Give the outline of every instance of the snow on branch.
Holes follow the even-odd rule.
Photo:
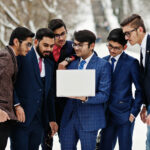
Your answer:
[[[41,2],[45,8],[49,13],[55,13],[56,11],[55,7],[54,8],[48,6],[46,2],[44,1],[46,0],[41,0]],[[56,1],[55,3],[55,6],[57,5]]]
[[[6,6],[3,2],[0,1],[0,5],[3,9],[14,22],[19,25],[20,23],[20,22],[11,12]]]

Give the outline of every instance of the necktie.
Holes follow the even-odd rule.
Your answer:
[[[84,66],[84,64],[87,62],[84,60],[82,60],[79,65],[78,68],[78,69],[82,70]]]
[[[40,56],[39,61],[39,68],[41,74],[42,68],[42,58]]]
[[[116,60],[116,59],[112,57],[111,60],[112,64],[111,65],[112,73],[114,70],[114,64]]]
[[[140,54],[140,64],[143,69],[144,67],[143,62],[143,58],[142,49],[141,47]]]

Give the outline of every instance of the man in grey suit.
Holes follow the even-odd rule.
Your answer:
[[[29,29],[22,27],[16,27],[18,28],[14,29],[10,37],[9,44],[9,46],[7,46],[2,50],[0,52],[0,150],[4,150],[6,146],[8,137],[10,133],[10,130],[12,122],[17,119],[13,110],[13,85],[16,79],[17,72],[18,68],[17,67],[17,63],[16,56],[21,55],[25,56],[27,54],[30,49],[32,45],[32,38],[34,37],[34,33],[32,33]]]

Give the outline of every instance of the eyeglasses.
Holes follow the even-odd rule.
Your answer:
[[[64,37],[66,35],[66,31],[65,31],[60,34],[55,34],[55,38],[59,39],[60,37]]]
[[[130,37],[132,32],[137,30],[137,28],[134,28],[133,30],[126,32],[124,32],[124,35],[128,37]]]
[[[32,48],[30,47],[32,47],[32,43],[28,42],[29,43],[25,43],[26,47]],[[19,40],[20,43],[24,42],[22,41],[24,40]]]
[[[113,50],[112,49],[116,51],[120,51],[122,49],[119,47],[115,47],[109,43],[108,45],[107,43],[107,46],[109,50]]]
[[[81,48],[85,45],[90,45],[87,43],[83,44],[79,43],[80,44],[73,43],[72,46],[74,48],[83,49]]]

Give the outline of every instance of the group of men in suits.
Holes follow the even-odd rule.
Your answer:
[[[66,26],[61,19],[55,19],[51,20],[47,28],[41,28],[36,33],[33,47],[31,48],[34,35],[31,31],[23,27],[17,27],[12,33],[9,44],[4,51],[0,51],[0,129],[0,149],[4,150],[6,145],[9,134],[11,138],[11,150],[38,150],[42,142],[42,150],[48,150],[52,149],[52,137],[57,131],[59,125],[59,136],[62,150],[76,150],[76,144],[80,138],[82,150],[94,150],[96,146],[96,141],[98,130],[102,129],[100,133],[101,138],[99,146],[99,150],[114,150],[117,138],[119,141],[119,150],[132,150],[132,138],[135,120],[140,110],[141,105],[144,100],[144,105],[140,114],[142,121],[148,125],[146,148],[150,150],[150,95],[149,93],[150,61],[149,57],[150,53],[150,37],[147,33],[142,19],[138,14],[133,14],[121,23],[122,28],[117,28],[111,31],[108,36],[108,48],[110,55],[101,60],[94,51],[96,38],[95,34],[88,30],[81,30],[74,33],[74,42],[66,41],[67,31]],[[96,88],[94,97],[84,97],[56,98],[56,88],[55,84],[56,80],[56,69],[95,69],[96,73]],[[139,66],[138,60],[128,55],[124,52],[128,40],[131,45],[137,44],[141,45],[141,58]],[[135,98],[133,97],[132,88],[132,82],[135,86]],[[11,128],[13,129],[11,133],[9,132]]]

